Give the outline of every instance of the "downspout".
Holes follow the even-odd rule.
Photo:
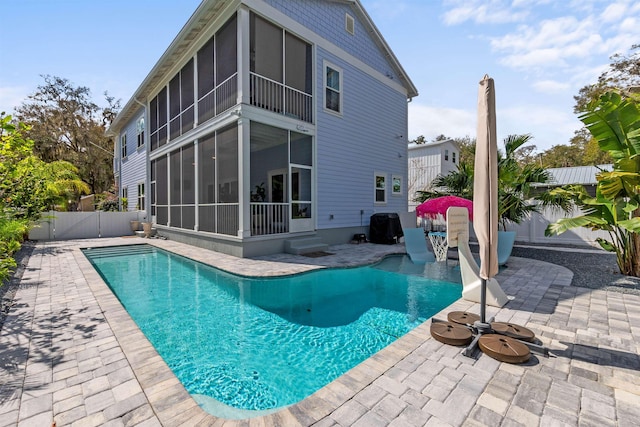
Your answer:
[[[147,197],[147,194],[150,190],[150,163],[149,158],[150,152],[150,148],[148,143],[149,139],[148,124],[148,113],[147,106],[135,97],[132,99],[143,108],[144,114],[144,139],[143,143],[145,148],[145,181],[144,185],[145,199],[145,206],[143,207],[145,212],[145,216],[141,222],[151,222],[150,213],[150,197]],[[120,179],[122,179],[122,171],[120,174]],[[140,220],[139,213],[138,214],[138,220]],[[138,197],[140,196],[138,193]]]

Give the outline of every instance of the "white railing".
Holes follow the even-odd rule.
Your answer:
[[[290,87],[278,82],[250,72],[251,104],[264,109],[308,122],[312,122],[312,96],[306,93]]]
[[[250,216],[251,214],[251,235],[264,235],[286,233],[289,231],[289,203],[251,203]]]
[[[202,123],[233,107],[237,102],[237,73],[235,73],[198,100],[198,123]]]

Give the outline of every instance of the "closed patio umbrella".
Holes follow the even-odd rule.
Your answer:
[[[486,280],[495,276],[498,272],[497,244],[498,240],[498,183],[495,92],[493,79],[485,75],[479,85],[477,135],[474,169],[474,188],[473,211],[475,220],[473,226],[479,245],[480,267],[480,276],[482,281],[480,322],[486,323]]]

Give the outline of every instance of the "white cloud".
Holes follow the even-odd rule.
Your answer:
[[[544,93],[555,94],[559,92],[564,92],[570,89],[571,85],[565,82],[560,82],[552,80],[544,80],[536,82],[532,85],[536,91]]]
[[[21,87],[0,87],[0,112],[4,112],[8,114],[13,114],[15,108],[19,106],[28,96],[29,92],[25,87]]]
[[[614,23],[618,21],[623,18],[627,10],[627,2],[617,2],[619,3],[614,3],[606,7],[606,9],[602,12],[601,17],[602,21],[606,23]]]
[[[528,4],[525,3],[515,2],[510,5],[508,1],[502,0],[492,0],[488,2],[483,0],[476,0],[472,1],[466,0],[450,0],[444,4],[452,6],[443,16],[444,23],[447,25],[455,25],[463,23],[467,21],[472,21],[481,24],[492,24],[520,22],[527,18],[529,11],[520,7]]]

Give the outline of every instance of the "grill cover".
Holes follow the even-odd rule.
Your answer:
[[[402,237],[403,235],[402,229],[399,217],[397,213],[378,213],[371,216],[370,223],[369,237],[371,243],[386,244],[393,244],[397,243],[398,238]]]

